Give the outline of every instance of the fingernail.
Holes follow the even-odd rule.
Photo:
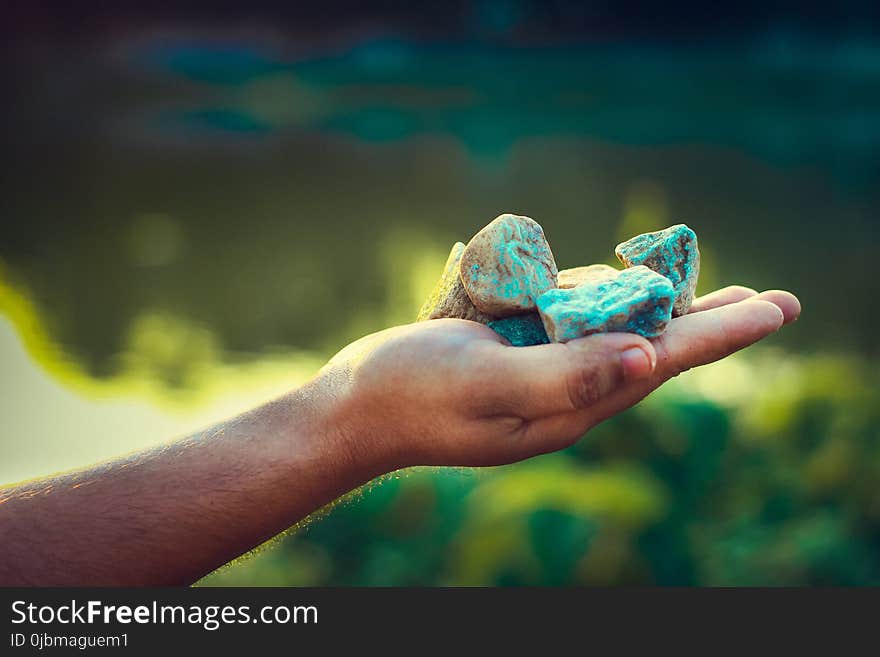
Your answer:
[[[621,352],[620,358],[624,371],[625,378],[629,380],[635,380],[644,378],[648,376],[652,373],[653,368],[650,357],[643,349],[637,347],[633,347]]]

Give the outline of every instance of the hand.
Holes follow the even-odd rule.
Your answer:
[[[322,370],[320,377],[335,401],[335,419],[352,458],[379,472],[412,465],[498,465],[565,448],[596,424],[632,406],[664,382],[693,367],[716,361],[761,339],[799,317],[800,305],[796,297],[786,291],[757,292],[735,285],[696,299],[689,314],[672,320],[663,336],[650,341],[632,333],[600,334],[561,344],[513,348],[488,327],[464,320],[436,320],[392,328],[360,339],[339,352]]]

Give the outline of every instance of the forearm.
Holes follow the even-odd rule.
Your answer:
[[[345,424],[330,408],[330,401],[318,381],[309,386],[211,429],[164,446],[81,471],[35,481],[0,490],[0,585],[186,585],[289,527],[322,506],[380,473],[379,461],[356,457],[339,426]]]

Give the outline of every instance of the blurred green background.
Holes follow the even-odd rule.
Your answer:
[[[880,198],[880,36],[875,5],[856,3],[788,11],[748,2],[726,10],[688,7],[653,13],[645,3],[606,4],[493,0],[414,6],[398,3],[360,4],[334,1],[317,4],[220,3],[211,11],[17,5],[4,24],[2,204],[0,235],[0,482],[10,482],[88,463],[191,431],[300,384],[345,343],[368,332],[412,320],[454,241],[465,240],[503,210],[529,215],[543,224],[561,268],[612,260],[615,243],[637,233],[684,221],[699,233],[703,257],[700,293],[732,283],[793,289],[805,307],[799,323],[744,354],[679,377],[637,407],[599,427],[569,450],[501,469],[411,469],[366,486],[262,549],[204,579],[204,585],[880,584],[880,386],[875,328],[880,320],[877,223]]]

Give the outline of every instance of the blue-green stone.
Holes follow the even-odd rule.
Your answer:
[[[554,342],[564,342],[596,333],[609,332],[632,332],[649,338],[661,335],[670,320],[675,294],[671,280],[643,266],[635,266],[624,270],[613,276],[586,281],[574,288],[549,290],[537,299],[537,306],[548,336]]]
[[[514,346],[527,346],[545,344],[550,342],[541,319],[537,313],[530,313],[496,320],[489,322],[488,326],[504,337]]]
[[[641,234],[616,246],[615,253],[621,262],[628,267],[643,265],[667,278],[672,282],[675,293],[675,301],[673,307],[673,316],[685,315],[690,308],[696,289],[700,266],[700,258],[696,234],[686,224],[678,224],[660,231]]]

